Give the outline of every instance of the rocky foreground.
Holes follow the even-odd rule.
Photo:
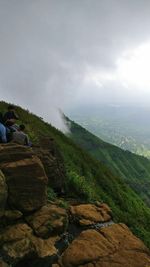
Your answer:
[[[126,225],[113,223],[111,211],[109,207],[104,203],[86,204],[71,200],[66,204],[63,199],[58,199],[54,202],[47,201],[47,187],[50,185],[57,189],[62,186],[65,176],[62,163],[58,153],[50,144],[46,144],[41,148],[32,149],[13,144],[0,145],[0,245],[0,267],[51,267],[74,267],[78,266],[83,267],[146,267],[150,266],[150,253],[142,241],[133,235]]]

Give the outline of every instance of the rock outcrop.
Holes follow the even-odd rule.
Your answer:
[[[70,207],[70,211],[75,220],[81,225],[90,225],[101,222],[106,222],[111,220],[111,216],[112,216],[110,208],[105,204],[98,203],[97,205],[88,204],[84,204],[73,206]]]
[[[150,265],[150,257],[148,249],[145,246],[138,238],[136,238],[126,226],[122,224],[113,224],[111,226],[97,230],[88,230],[84,231],[77,237],[63,254],[60,261],[60,266],[65,267],[72,267],[76,266],[85,267],[125,267],[129,266],[136,267],[144,267]]]
[[[0,218],[4,213],[7,200],[7,192],[8,194],[7,190],[7,186],[5,177],[1,171],[0,172]]]
[[[142,241],[135,237],[125,225],[121,224],[114,224],[110,208],[105,203],[87,204],[82,204],[69,200],[66,206],[62,208],[63,200],[50,202],[47,199],[47,189],[48,179],[46,174],[49,173],[49,181],[57,172],[51,174],[55,165],[51,168],[49,164],[46,172],[41,161],[43,157],[48,157],[48,162],[55,152],[46,151],[46,148],[39,149],[38,152],[29,148],[14,144],[7,144],[5,145],[0,145],[0,173],[0,218],[1,222],[0,227],[0,267],[62,267],[130,267],[145,267],[150,265],[150,256],[149,251],[145,246]],[[59,186],[63,186],[63,172]],[[58,174],[57,179],[60,179]]]
[[[37,154],[41,161],[44,167],[46,174],[48,178],[48,184],[58,193],[62,191],[64,187],[65,175],[66,177],[65,169],[62,156],[53,138],[41,138],[40,141],[40,146],[34,148],[35,153]]]
[[[0,259],[0,267],[9,267],[8,264]]]
[[[32,228],[38,237],[47,238],[51,236],[57,235],[62,233],[66,231],[64,230],[67,229],[68,219],[67,213],[66,210],[53,204],[49,204],[45,206],[44,206],[39,210],[26,218],[26,220],[28,223]]]
[[[42,164],[39,158],[33,153],[32,149],[14,144],[9,144],[5,145],[0,145],[0,168],[5,176],[9,194],[8,195],[8,205],[12,208],[22,211],[28,212],[39,209],[41,207],[46,203],[47,195],[47,184],[48,180],[46,175]]]
[[[42,239],[37,237],[33,234],[33,230],[27,224],[23,223],[19,223],[14,225],[13,225],[6,228],[4,232],[0,236],[0,241],[3,245],[1,249],[1,253],[3,256],[3,258],[14,266],[21,260],[27,257],[28,258],[41,258],[51,256],[56,254],[57,250],[54,245],[59,237],[52,237],[45,240]]]

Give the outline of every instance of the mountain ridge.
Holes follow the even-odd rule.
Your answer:
[[[70,199],[66,204],[65,199],[56,197],[50,200],[46,192],[49,186],[49,182],[53,182],[53,175],[49,176],[49,169],[44,168],[42,161],[43,152],[50,154],[47,160],[54,169],[51,172],[55,171],[55,161],[51,162],[51,156],[58,156],[53,153],[54,146],[50,142],[48,147],[42,147],[42,150],[41,161],[39,157],[41,148],[37,155],[33,148],[22,146],[14,143],[2,144],[0,146],[1,157],[0,164],[1,171],[0,172],[0,217],[1,221],[0,228],[0,266],[5,267],[69,267],[80,266],[89,267],[89,264],[98,267],[102,267],[104,263],[106,267],[114,266],[114,262],[119,267],[124,267],[128,266],[137,267],[144,267],[149,263],[150,259],[149,249],[144,244],[141,240],[134,236],[127,226],[121,223],[113,223],[112,212],[108,205],[97,201],[95,204],[89,203],[81,203],[76,199]]]
[[[96,160],[69,138],[48,123],[46,123],[37,116],[16,106],[17,113],[20,117],[20,123],[25,123],[26,127],[31,139],[35,145],[39,145],[41,137],[49,137],[54,139],[60,151],[63,158],[66,173],[65,180],[65,192],[67,197],[76,198],[82,201],[91,201],[89,202],[102,201],[108,203],[112,210],[115,222],[122,222],[127,224],[133,232],[141,238],[146,244],[150,246],[150,234],[149,229],[150,213],[150,209],[142,200],[126,183],[121,177],[114,175],[108,167],[103,163]],[[2,111],[6,110],[7,103],[1,102],[0,105],[0,110]]]
[[[70,137],[77,143],[82,147],[88,151],[93,157],[108,166],[111,171],[116,175],[118,175],[122,177],[135,192],[139,194],[148,205],[150,205],[150,195],[149,191],[150,185],[150,161],[145,157],[136,154],[129,151],[122,150],[122,149],[116,146],[103,141],[99,138],[74,122],[71,122],[71,126],[70,130],[71,132]]]

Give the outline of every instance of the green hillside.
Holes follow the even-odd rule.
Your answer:
[[[76,123],[72,122],[71,125],[71,138],[82,147],[87,151],[95,158],[106,165],[111,170],[113,174],[123,178],[123,180],[147,203],[150,207],[150,161],[146,158],[127,151],[121,149],[116,146],[110,144],[103,141]]]
[[[91,202],[98,200],[108,203],[112,209],[115,221],[123,222],[129,226],[135,234],[137,234],[150,248],[150,233],[149,229],[150,213],[150,209],[141,199],[126,183],[119,171],[115,174],[110,170],[114,168],[110,165],[106,164],[106,154],[109,155],[109,151],[110,145],[104,143],[103,146],[106,146],[100,161],[97,160],[84,150],[77,145],[69,138],[49,124],[44,122],[42,119],[31,113],[19,107],[15,107],[20,118],[20,122],[26,124],[27,131],[29,134],[33,144],[39,144],[41,136],[48,136],[54,138],[60,150],[64,160],[66,172],[66,179],[65,183],[66,197],[70,197],[77,198],[83,201],[87,200]],[[82,147],[84,143],[81,137],[83,137],[82,130],[85,134],[84,129],[74,124],[72,131],[75,132],[73,136],[76,142],[81,142]],[[85,136],[86,140],[86,146],[89,146],[88,150],[90,151],[91,145],[91,138],[89,133],[89,136]],[[6,103],[0,101],[0,111],[4,112],[6,109]],[[141,168],[143,158],[138,157],[137,167]],[[122,162],[120,157],[120,164],[125,165],[125,162]],[[92,148],[94,144],[96,150],[97,143],[93,143]],[[132,172],[129,176],[132,177]],[[107,150],[107,145],[108,147],[108,153]]]
[[[141,155],[150,159],[150,124],[149,126],[150,109],[148,106],[132,105],[107,105],[102,105],[88,107],[83,105],[82,107],[78,107],[78,109],[73,109],[69,111],[68,116],[70,118],[89,131],[101,139],[116,146],[122,148],[120,149],[128,150],[139,155]]]

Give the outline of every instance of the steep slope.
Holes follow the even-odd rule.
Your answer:
[[[138,195],[140,195],[143,200],[150,206],[150,161],[146,158],[127,151],[121,149],[116,146],[110,144],[103,141],[94,135],[92,134],[82,127],[74,122],[71,122],[71,138],[78,144],[87,151],[95,158],[106,165],[113,173],[113,174],[123,178]]]
[[[107,105],[96,105],[89,107],[83,105],[77,109],[73,109],[68,112],[68,117],[70,118],[89,131],[98,137],[106,142],[113,144],[125,150],[128,150],[134,153],[150,158],[150,124],[149,126],[150,109],[148,106],[134,105],[135,104],[129,105]]]
[[[99,200],[104,201],[109,204],[113,212],[115,222],[116,221],[126,223],[133,231],[136,234],[144,240],[144,242],[150,246],[150,233],[149,228],[150,214],[150,210],[146,204],[141,199],[125,182],[119,174],[114,175],[107,166],[101,162],[97,161],[86,152],[78,146],[69,138],[47,123],[46,123],[40,118],[19,107],[16,107],[21,122],[25,123],[31,139],[36,146],[40,144],[42,136],[48,137],[54,139],[61,152],[65,167],[65,187],[66,197],[75,197],[83,201],[92,201]],[[0,111],[6,110],[7,104],[1,101],[0,106]],[[104,156],[103,160],[105,160]]]
[[[111,209],[104,203],[98,202],[94,204],[86,203],[83,204],[74,199],[68,200],[67,207],[62,207],[62,199],[57,198],[50,202],[47,197],[47,193],[48,180],[52,178],[46,176],[45,168],[33,149],[12,143],[0,145],[0,153],[1,157],[0,164],[0,186],[0,218],[1,222],[0,227],[0,267],[51,267],[57,267],[91,266],[102,267],[102,266],[123,267],[129,266],[136,267],[143,267],[148,266],[150,259],[150,252],[143,242],[133,235],[126,225],[113,222]],[[52,163],[54,168],[51,172],[55,169],[55,162]]]

